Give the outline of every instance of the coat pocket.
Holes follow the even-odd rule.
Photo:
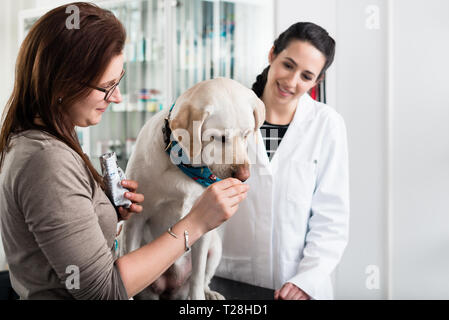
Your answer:
[[[316,183],[316,166],[315,162],[292,160],[289,165],[290,166],[287,179],[288,182],[287,187],[287,200],[306,206],[310,208],[314,190]]]

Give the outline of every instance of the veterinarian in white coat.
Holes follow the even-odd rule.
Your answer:
[[[261,131],[256,132],[256,142],[249,138],[249,151],[258,157],[251,168],[251,175],[247,182],[250,186],[247,200],[241,204],[238,213],[222,227],[223,255],[216,275],[263,287],[275,289],[275,299],[303,300],[308,299],[333,299],[331,274],[339,262],[348,241],[349,210],[348,163],[346,129],[342,117],[331,108],[312,99],[307,93],[322,77],[333,60],[335,43],[325,30],[318,26],[308,23],[298,23],[286,30],[275,42],[269,56],[270,66],[258,77],[253,89],[266,105],[266,124],[270,128],[275,128],[279,125],[288,128],[270,161]]]

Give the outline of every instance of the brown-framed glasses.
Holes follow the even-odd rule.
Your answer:
[[[95,86],[89,85],[87,86],[89,87],[105,93],[105,95],[104,100],[107,101],[112,95],[117,87],[120,83],[125,74],[125,70],[123,70],[118,81],[119,82],[117,82],[108,88],[103,88]]]

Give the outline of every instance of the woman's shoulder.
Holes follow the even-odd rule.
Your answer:
[[[333,107],[329,105],[315,100],[308,96],[308,100],[312,110],[311,111],[314,117],[315,121],[319,121],[321,125],[327,124],[329,129],[331,129],[342,126],[345,127],[345,122],[343,116]]]
[[[28,130],[12,136],[10,148],[5,157],[5,167],[11,170],[18,170],[22,171],[31,168],[37,168],[40,166],[50,167],[62,172],[65,169],[84,167],[82,158],[72,149],[63,142],[59,140],[50,134],[39,130]]]
[[[95,181],[80,156],[66,144],[49,134],[35,130],[29,130],[16,135],[12,138],[10,148],[5,157],[1,173],[4,182],[15,188],[25,188],[31,182],[35,184],[43,183],[47,181],[58,181],[63,184],[69,181],[72,185],[77,183],[85,189],[91,189],[95,187]]]
[[[26,157],[29,156],[34,156],[54,158],[56,153],[57,157],[62,157],[66,160],[76,160],[80,158],[77,153],[66,144],[47,132],[39,130],[27,130],[13,136],[11,140],[11,150],[16,151],[16,157],[20,154]]]

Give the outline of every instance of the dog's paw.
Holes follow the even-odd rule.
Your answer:
[[[206,300],[226,300],[224,296],[219,293],[215,291],[209,290],[205,290],[205,296]]]

